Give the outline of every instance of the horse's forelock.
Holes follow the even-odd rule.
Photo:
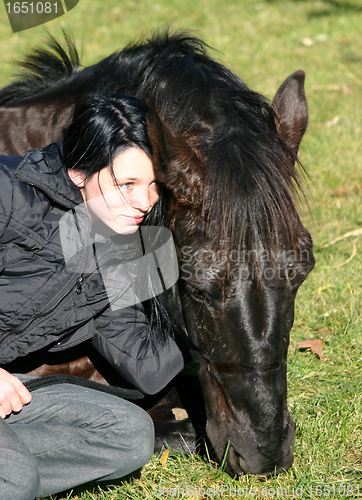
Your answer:
[[[257,248],[260,244],[267,248],[280,243],[293,248],[297,242],[301,226],[294,203],[294,187],[299,182],[292,159],[277,138],[272,139],[268,136],[249,134],[244,130],[240,130],[239,134],[228,140],[227,133],[221,142],[214,147],[208,156],[206,172],[206,182],[209,183],[207,194],[203,201],[204,212],[207,216],[208,224],[211,228],[214,219],[220,229],[220,235],[215,235],[215,245],[222,241],[230,241],[231,245],[235,244],[235,237],[247,242],[250,247]]]
[[[248,92],[247,95],[252,97],[250,105],[259,99],[259,112],[254,108],[250,111],[246,102],[239,105],[245,109],[237,114],[235,105],[233,118],[221,109],[221,117],[213,132],[213,136],[202,155],[203,162],[194,161],[193,168],[196,172],[202,170],[203,185],[200,192],[194,194],[198,201],[199,210],[193,212],[193,216],[190,220],[190,228],[200,226],[206,237],[208,247],[229,254],[236,249],[245,250],[268,249],[273,256],[281,248],[295,249],[303,230],[295,205],[295,192],[300,184],[295,164],[296,158],[280,138],[271,119],[273,115],[268,103]],[[189,176],[184,181],[188,182]]]

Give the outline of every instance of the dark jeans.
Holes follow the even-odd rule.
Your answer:
[[[146,412],[128,401],[100,392],[64,383],[39,389],[32,393],[32,401],[17,414],[12,414],[4,420],[0,418],[0,500],[33,500],[37,496],[45,497],[93,480],[103,481],[122,477],[145,465],[152,458],[154,443],[154,435],[153,422]],[[20,375],[22,381],[27,376]]]

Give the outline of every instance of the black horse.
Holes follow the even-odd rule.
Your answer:
[[[293,199],[300,186],[296,169],[298,149],[307,125],[308,114],[304,88],[304,73],[299,71],[290,76],[278,90],[272,104],[249,88],[230,71],[210,57],[203,42],[184,33],[170,34],[165,31],[142,43],[136,43],[90,67],[80,70],[77,53],[69,37],[65,49],[54,39],[50,39],[50,49],[35,51],[23,64],[30,71],[0,92],[0,154],[23,154],[27,151],[61,139],[63,129],[71,119],[74,103],[85,93],[100,89],[109,92],[120,92],[148,99],[161,118],[154,117],[157,124],[150,129],[156,173],[171,194],[168,225],[173,232],[180,262],[180,277],[177,288],[161,297],[177,330],[187,338],[202,388],[206,411],[206,430],[218,460],[222,459],[226,449],[229,472],[268,475],[289,468],[293,460],[295,427],[287,408],[287,353],[297,290],[314,266],[311,237],[299,219]]]

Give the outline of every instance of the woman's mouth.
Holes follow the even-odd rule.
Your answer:
[[[117,217],[119,217],[124,219],[131,224],[135,224],[133,223],[139,224],[142,222],[145,216],[133,216],[121,215]]]

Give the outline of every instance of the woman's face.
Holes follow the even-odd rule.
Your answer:
[[[135,232],[143,219],[150,211],[159,198],[159,187],[156,181],[153,166],[151,161],[144,151],[137,147],[132,147],[119,154],[113,162],[114,179],[108,167],[104,168],[87,179],[84,179],[84,175],[81,171],[69,170],[68,172],[72,180],[81,190],[88,211],[92,219],[99,219],[118,234],[127,234]]]

